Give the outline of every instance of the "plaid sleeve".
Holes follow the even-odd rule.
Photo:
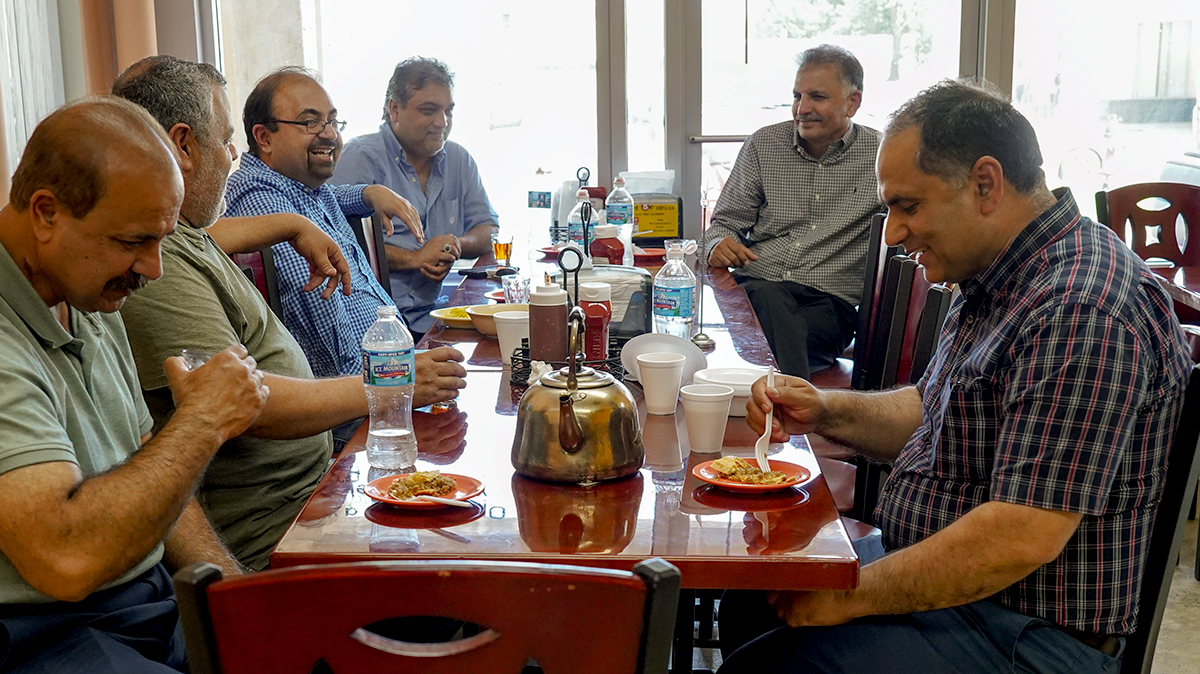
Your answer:
[[[1004,410],[992,470],[991,499],[1043,508],[1094,515],[1104,514],[1119,466],[1132,441],[1138,410],[1144,405],[1149,376],[1145,347],[1128,324],[1088,304],[1052,306],[1039,320],[1031,320],[1021,335],[1015,358],[1008,371],[1009,386],[999,404]]]
[[[338,205],[345,215],[360,217],[367,217],[373,214],[374,210],[366,202],[364,198],[364,192],[368,184],[348,184],[333,187],[335,197]]]
[[[710,227],[705,238],[705,253],[706,259],[719,241],[727,237],[741,238],[757,223],[759,210],[764,202],[764,197],[759,158],[755,142],[755,136],[751,136],[744,144],[714,208]]]

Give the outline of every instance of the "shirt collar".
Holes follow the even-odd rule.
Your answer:
[[[243,167],[249,172],[265,174],[286,185],[292,186],[306,194],[317,196],[323,190],[327,188],[329,184],[325,183],[313,190],[303,183],[280,173],[255,156],[249,153],[240,154],[239,167]]]
[[[380,130],[381,134],[384,139],[385,148],[390,156],[408,166],[412,166],[411,162],[407,159],[407,154],[403,147],[399,142],[390,126],[389,122],[385,121],[380,124]],[[445,141],[441,149],[431,158],[433,166],[440,166],[446,154],[445,147],[445,143],[450,141]]]
[[[814,157],[808,150],[804,143],[801,142],[801,139],[798,128],[793,127],[794,147],[802,156],[811,160],[819,162],[826,161],[835,158],[839,155],[856,140],[859,126],[852,122],[847,130],[842,137],[832,143],[821,157]]]
[[[1069,188],[1061,187],[1052,192],[1057,199],[1055,204],[1037,217],[1018,234],[1006,249],[980,274],[963,282],[963,292],[973,295],[980,293],[992,295],[1018,275],[1020,268],[1058,237],[1081,217]]]
[[[5,248],[0,245],[0,295],[43,345],[52,348],[62,348],[74,340],[73,336],[59,323],[52,310],[37,292]],[[72,320],[76,322],[83,313],[72,311]]]

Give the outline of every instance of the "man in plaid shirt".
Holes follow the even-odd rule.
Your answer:
[[[749,297],[782,372],[806,378],[833,365],[853,337],[862,285],[870,217],[881,210],[874,171],[879,132],[850,122],[862,101],[863,71],[855,56],[841,47],[822,45],[802,52],[794,87],[791,120],[765,127],[749,136],[717,201],[705,245],[710,265],[736,268],[734,273]]]
[[[722,672],[873,672],[885,661],[889,672],[1027,671],[1034,672],[1118,672],[1124,639],[1136,626],[1138,589],[1190,363],[1170,301],[1146,266],[1109,230],[1081,216],[1068,190],[1047,190],[1034,129],[1005,99],[971,85],[946,81],[923,92],[892,115],[878,158],[880,192],[888,207],[887,240],[916,254],[930,281],[962,283],[932,364],[919,385],[875,394],[819,390],[790,376],[772,390],[756,383],[748,423],[762,430],[766,408],[775,403],[781,413],[772,438],[813,431],[894,466],[876,512],[888,555],[863,567],[857,589],[840,592],[777,592],[770,600],[787,626],[765,634],[729,657]]]

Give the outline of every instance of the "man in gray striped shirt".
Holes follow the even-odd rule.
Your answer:
[[[747,139],[715,208],[704,246],[710,265],[736,268],[734,274],[747,293],[783,373],[804,377],[831,366],[853,338],[857,306],[861,295],[870,215],[883,210],[876,191],[875,160],[880,136],[877,131],[850,122],[861,104],[863,71],[856,57],[841,47],[822,45],[804,51],[799,57],[792,109],[793,120],[761,128]]]

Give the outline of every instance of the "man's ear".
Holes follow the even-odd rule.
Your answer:
[[[46,243],[51,237],[60,215],[69,212],[53,192],[46,189],[41,189],[34,192],[30,199],[28,212],[35,237],[41,243]]]
[[[389,98],[386,106],[390,123],[395,123],[398,115],[402,107],[397,101]]]
[[[990,214],[998,208],[1005,191],[1003,170],[998,160],[990,156],[984,156],[977,160],[970,173],[969,180],[974,191],[974,196],[978,201],[981,213]]]
[[[184,123],[178,123],[169,130],[168,134],[174,144],[181,171],[186,174],[193,170],[199,154],[199,145],[194,133],[190,126]]]
[[[856,89],[848,98],[848,104],[847,117],[853,117],[861,106],[862,98],[862,92]]]
[[[262,154],[270,154],[270,144],[273,134],[264,124],[256,124],[252,129],[252,133],[258,149],[258,152]]]

